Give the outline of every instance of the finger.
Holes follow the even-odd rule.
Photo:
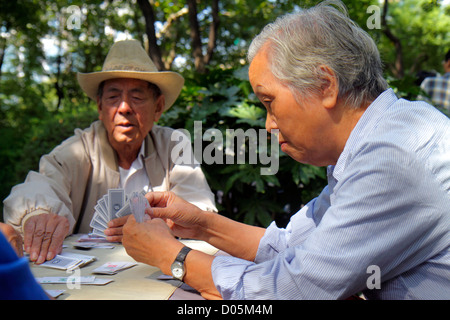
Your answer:
[[[126,229],[129,228],[127,229],[131,228],[137,224],[136,220],[135,219],[134,215],[130,214],[132,215],[129,215],[127,220],[125,224],[123,225],[122,229],[122,233],[127,232]]]
[[[45,235],[47,218],[42,216],[37,216],[34,220],[35,225],[33,234],[31,235],[32,239],[31,238],[30,256],[30,260],[36,262],[39,257],[40,257],[42,248],[42,242]],[[46,256],[47,252],[45,249],[45,254]],[[35,217],[31,218],[32,219]]]
[[[52,233],[51,241],[49,246],[48,251],[46,258],[46,260],[50,260],[52,259],[58,254],[62,251],[63,242],[68,233],[69,229],[69,224],[67,219],[63,217],[58,217],[58,221],[54,230]]]
[[[52,246],[59,248],[62,244],[62,238],[61,240],[54,238],[54,233],[57,228],[58,224],[61,221],[57,218],[49,215],[45,225],[45,230],[43,234],[41,243],[41,247],[38,259],[36,260],[36,264],[40,264],[46,261],[48,256],[55,257],[54,256],[49,250],[53,241],[56,243]]]
[[[26,252],[30,254],[31,247],[34,233],[36,224],[33,218],[31,218],[27,220],[24,226],[24,247]]]
[[[145,195],[145,196],[149,202],[149,203],[152,208],[157,207],[166,207],[167,205],[168,200],[170,197],[170,192],[150,192]]]
[[[23,241],[20,235],[18,237],[14,237],[10,242],[12,246],[16,252],[19,257],[22,257],[23,255]]]
[[[123,236],[123,235],[118,236],[120,235],[116,236],[107,236],[106,239],[108,242],[120,242],[118,243],[122,242]]]
[[[6,238],[7,240],[16,252],[18,256],[23,256],[23,240],[21,235],[10,225],[0,222],[0,232],[2,232]]]
[[[168,227],[172,229],[175,224],[171,219],[167,219],[165,220],[167,225],[168,225]]]
[[[126,216],[117,218],[109,221],[108,224],[108,228],[114,228],[123,226],[127,221],[127,220],[129,217],[129,215]]]
[[[168,211],[167,208],[163,208],[153,207],[151,211],[149,210],[145,212],[153,219],[154,218],[159,218],[164,219],[170,216]]]
[[[123,234],[123,227],[121,226],[122,227],[112,228],[108,228],[104,230],[104,234],[108,237],[109,236],[122,236]]]

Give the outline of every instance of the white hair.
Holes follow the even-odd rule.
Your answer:
[[[265,27],[259,35],[252,41],[248,53],[248,59],[250,63],[261,48],[267,43],[271,71],[275,77],[286,84],[298,99],[305,98],[320,92],[325,80],[321,66],[327,66],[335,73],[339,87],[338,98],[350,107],[358,108],[366,102],[373,100],[389,86],[383,76],[382,65],[378,49],[372,38],[349,18],[344,4],[339,1],[325,1],[314,7],[298,12],[285,15]]]

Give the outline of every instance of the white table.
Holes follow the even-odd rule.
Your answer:
[[[65,247],[62,252],[72,252],[86,255],[95,256],[97,260],[76,270],[76,275],[83,276],[95,276],[101,278],[113,279],[114,281],[102,286],[82,284],[76,286],[64,284],[43,284],[42,287],[47,290],[65,290],[65,292],[56,299],[79,300],[153,300],[182,299],[201,299],[200,295],[178,280],[158,280],[157,277],[163,274],[158,268],[141,263],[129,269],[123,270],[114,275],[96,275],[91,271],[107,262],[117,262],[122,261],[137,262],[127,254],[123,246],[118,243],[113,243],[114,249],[104,248],[94,248],[87,250],[83,250],[75,249],[73,245],[81,235],[71,235],[64,241]],[[40,266],[30,263],[31,270],[35,277],[62,277],[75,276],[74,272],[56,269]],[[212,255],[214,255],[218,250],[205,242],[193,240],[181,240],[185,245]]]

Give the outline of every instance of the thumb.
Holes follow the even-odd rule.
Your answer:
[[[153,207],[149,209],[147,209],[147,213],[152,219],[155,218],[161,218],[163,219],[167,217],[167,209],[165,208]]]

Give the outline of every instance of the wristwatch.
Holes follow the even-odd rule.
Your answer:
[[[172,264],[171,266],[171,270],[173,277],[177,279],[182,281],[184,277],[185,273],[184,262],[187,255],[192,249],[186,246],[184,246],[180,251],[177,256],[175,260]]]

